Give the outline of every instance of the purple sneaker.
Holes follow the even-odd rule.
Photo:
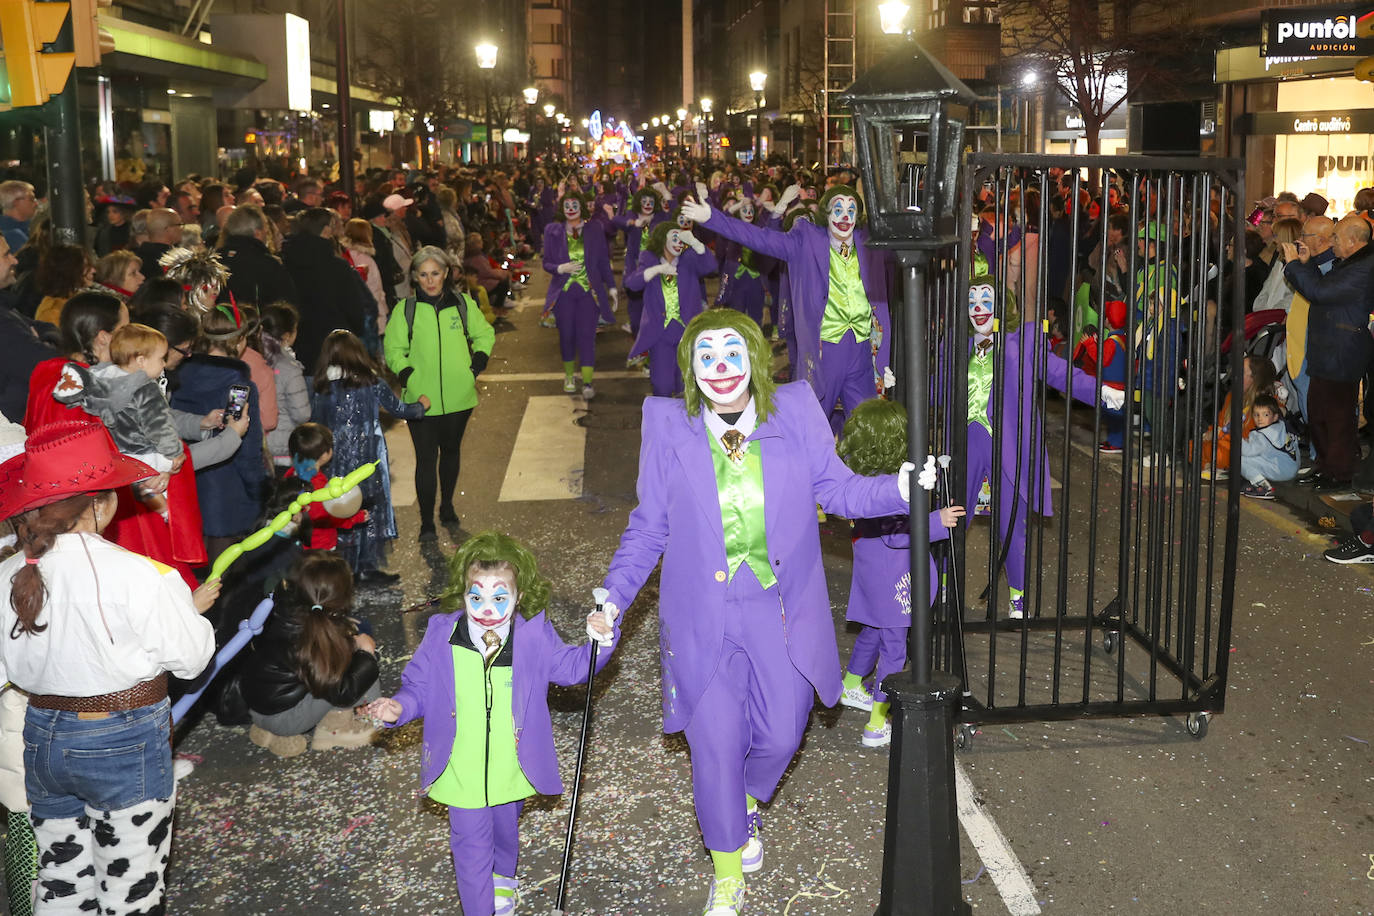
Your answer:
[[[516,911],[518,888],[518,880],[514,878],[493,874],[494,896],[494,916],[513,916]]]
[[[871,711],[873,703],[873,696],[861,683],[858,687],[844,687],[840,699],[840,703],[845,706],[864,711]]]
[[[1013,619],[1021,619],[1025,617],[1024,602],[1024,595],[1010,598],[1010,604],[1009,617]]]
[[[742,851],[742,863],[743,871],[747,874],[755,873],[761,870],[763,866],[763,845],[761,839],[761,815],[756,808],[747,814],[750,835]]]
[[[879,728],[874,729],[866,725],[860,742],[866,747],[875,748],[891,745],[891,721],[889,717]]]
[[[745,882],[736,876],[712,880],[707,903],[702,916],[739,916],[743,911],[743,903],[745,892]]]

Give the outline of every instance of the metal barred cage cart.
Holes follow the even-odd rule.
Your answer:
[[[896,346],[927,345],[931,453],[952,456],[935,495],[937,504],[968,504],[970,521],[933,549],[939,586],[933,614],[932,664],[963,684],[958,747],[971,741],[973,724],[1150,715],[1183,715],[1193,736],[1205,735],[1209,714],[1224,711],[1239,520],[1243,334],[1232,347],[1228,333],[1244,322],[1243,165],[1234,160],[972,154],[963,170],[958,243],[934,253],[927,276],[928,328],[914,338],[897,323]],[[970,291],[991,313],[976,332],[970,318]],[[1098,213],[1088,188],[1105,188]]]

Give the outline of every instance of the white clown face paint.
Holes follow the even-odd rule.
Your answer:
[[[643,215],[652,215],[657,207],[657,203],[653,195],[646,195],[641,199],[640,210]]]
[[[665,251],[671,258],[677,258],[688,247],[686,242],[683,238],[683,231],[674,229],[669,232],[666,240]]]
[[[679,228],[685,229],[689,230],[693,228],[693,224],[691,220],[686,217],[682,212],[679,212],[676,219],[676,222]]]
[[[995,288],[990,284],[980,284],[969,287],[969,318],[975,335],[987,337],[993,330],[993,313],[995,302]]]
[[[753,203],[747,200],[742,204],[738,213],[740,218],[746,222],[752,222],[755,215],[755,211]]]
[[[570,197],[565,197],[562,203],[562,210],[566,221],[575,224],[581,222],[581,216],[582,208],[580,200]]]
[[[751,372],[750,358],[744,336],[733,328],[703,331],[693,343],[692,360],[693,373],[699,390],[719,410],[742,410],[748,401]]]
[[[466,611],[471,620],[485,630],[501,626],[510,620],[517,605],[518,595],[515,585],[515,576],[512,570],[507,568],[494,570],[476,570],[469,573],[469,586],[464,596]]]
[[[857,222],[858,214],[858,202],[854,197],[846,195],[838,195],[831,199],[827,216],[830,233],[835,239],[846,242],[851,239]]]

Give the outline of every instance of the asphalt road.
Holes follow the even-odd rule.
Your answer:
[[[964,836],[961,850],[963,891],[976,912],[1374,914],[1374,673],[1374,575],[1322,561],[1320,537],[1272,506],[1244,507],[1228,706],[1199,741],[1177,719],[1156,717],[982,727],[958,760],[972,782],[972,802],[995,822],[1030,879],[1033,901],[1010,911],[978,850]],[[181,785],[167,910],[179,914],[434,914],[459,912],[443,809],[418,794],[419,726],[387,734],[372,747],[279,760],[248,742],[246,728],[225,728],[203,719],[177,747],[203,761]],[[595,400],[566,419],[585,430],[583,473],[566,482],[578,498],[500,500],[522,419],[532,397],[561,396],[556,332],[537,327],[538,308],[525,308],[500,336],[465,443],[458,509],[464,524],[420,550],[404,430],[392,431],[400,531],[389,565],[404,575],[401,588],[364,591],[359,609],[378,630],[384,692],[392,691],[423,630],[425,615],[400,612],[443,586],[446,558],[465,533],[496,528],[528,542],[554,584],[554,619],[566,635],[575,637],[634,501],[639,411],[648,380],[603,377]],[[692,817],[687,746],[660,731],[655,577],[628,613],[622,646],[598,683],[568,911],[582,915],[699,913],[711,871]],[[888,752],[859,746],[864,713],[817,708],[802,750],[765,816],[765,870],[750,880],[747,913],[828,916],[873,913],[879,892]],[[532,801],[521,820],[523,914],[551,911],[567,809],[566,797]],[[831,522],[824,536],[825,559],[843,658],[854,638],[842,622],[850,570],[845,523]],[[584,694],[580,688],[554,693],[554,730],[566,782],[571,776]],[[600,371],[623,371],[628,335],[603,333],[598,358]],[[539,278],[530,300],[543,301]]]

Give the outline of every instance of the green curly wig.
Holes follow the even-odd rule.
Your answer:
[[[583,222],[589,221],[592,216],[592,198],[588,195],[576,192],[569,192],[560,197],[557,203],[556,218],[558,222],[566,223],[566,217],[563,210],[564,201],[568,199],[578,200],[581,206],[580,211]]]
[[[546,609],[551,595],[551,583],[538,572],[536,560],[528,548],[507,535],[488,531],[471,537],[458,548],[449,562],[449,582],[441,597],[441,609],[448,612],[464,608],[464,597],[468,588],[468,575],[471,570],[491,570],[508,568],[514,571],[517,596],[517,611],[528,620]]]
[[[854,198],[856,202],[857,217],[855,223],[856,228],[866,225],[866,207],[864,201],[855,188],[849,185],[838,184],[828,189],[818,202],[818,208],[823,220],[828,220],[828,213],[831,202],[835,197],[843,195]]]
[[[732,328],[740,332],[744,339],[751,362],[750,390],[754,403],[758,423],[764,423],[773,412],[773,396],[777,386],[772,378],[770,370],[772,358],[771,348],[758,325],[746,315],[731,308],[711,308],[700,313],[689,322],[678,345],[677,358],[684,381],[686,410],[689,416],[698,416],[704,398],[696,383],[692,367],[692,351],[697,337],[703,332]]]
[[[679,228],[674,221],[662,221],[651,230],[645,249],[661,257],[665,251],[667,238],[670,232]]]
[[[907,458],[907,413],[903,405],[897,402],[874,397],[859,404],[851,413],[844,425],[836,451],[838,455],[851,470],[863,476],[878,476],[897,473],[901,465]]]
[[[631,203],[630,212],[637,217],[642,214],[642,207],[644,199],[648,198],[653,200],[655,205],[655,212],[662,207],[662,199],[657,190],[651,187],[644,187],[635,193],[631,199]]]

